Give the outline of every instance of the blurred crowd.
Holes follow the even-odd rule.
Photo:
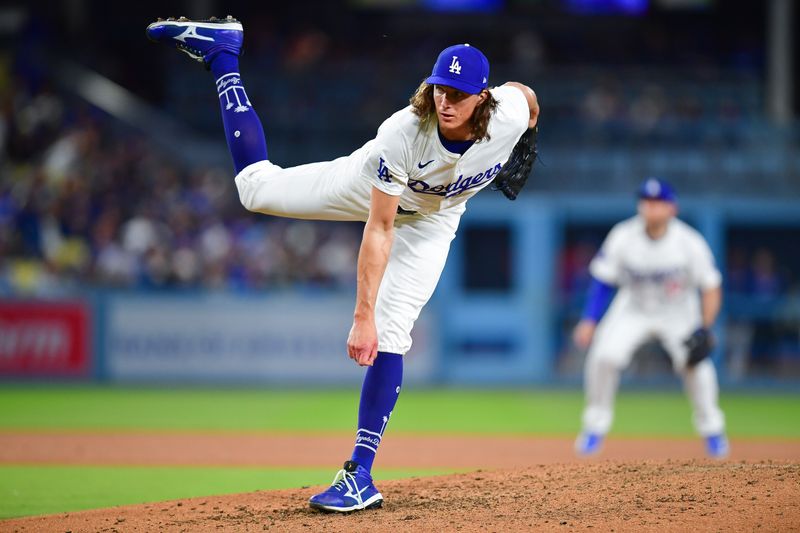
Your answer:
[[[548,146],[579,148],[634,147],[729,149],[764,141],[764,131],[756,126],[763,122],[763,84],[753,70],[725,70],[713,65],[692,68],[575,66],[547,67],[548,58],[540,36],[530,30],[504,48],[486,50],[492,59],[491,84],[517,80],[532,85],[545,107],[544,124]],[[247,38],[254,42],[242,59],[242,70],[249,94],[260,114],[267,119],[267,133],[274,141],[310,135],[308,146],[297,142],[280,150],[287,163],[295,164],[319,157],[334,157],[370,139],[378,125],[393,112],[407,104],[408,98],[429,70],[438,45],[432,41],[427,48],[417,43],[410,56],[403,59],[403,70],[397,71],[391,50],[382,48],[350,49],[332,35],[315,29],[298,31],[284,42],[273,34],[253,32]],[[215,96],[202,72],[178,56],[160,57],[166,90],[163,105],[199,131],[212,134],[218,130],[217,115],[197,112],[198,107],[213,109]],[[393,40],[399,50],[410,44]]]
[[[119,129],[108,117],[70,100],[47,85],[19,78],[2,85],[0,127],[0,293],[49,295],[91,286],[122,288],[200,287],[214,289],[254,289],[286,285],[314,287],[351,286],[355,281],[355,266],[360,234],[359,224],[321,224],[277,219],[248,213],[240,206],[233,182],[233,168],[190,168],[150,145],[143,135]]]
[[[201,135],[209,135],[224,153],[215,93],[207,73],[178,53],[168,53],[119,28],[92,23],[109,15],[99,4],[95,11],[53,10],[34,15],[8,46],[9,57],[0,58],[0,166],[0,290],[37,292],[89,283],[115,287],[199,287],[254,288],[280,285],[339,286],[352,284],[360,232],[359,224],[324,224],[281,220],[247,213],[238,205],[230,167],[199,167],[174,156],[146,135],[132,130],[59,89],[42,71],[59,60],[58,45],[68,46],[80,63],[121,84]],[[250,96],[264,121],[270,153],[282,166],[339,157],[371,138],[381,121],[407,102],[408,96],[428,71],[436,49],[469,31],[492,59],[492,82],[514,79],[533,84],[546,106],[544,142],[580,148],[582,143],[631,147],[641,144],[739,143],[753,120],[764,114],[759,83],[760,40],[727,24],[740,39],[721,48],[717,41],[705,39],[688,19],[675,36],[659,23],[642,20],[613,42],[606,39],[609,28],[589,19],[569,18],[578,30],[567,35],[558,30],[558,18],[534,28],[511,11],[503,19],[513,39],[498,39],[481,18],[440,16],[441,30],[433,34],[420,24],[416,13],[342,10],[333,3],[319,2],[315,17],[284,6],[271,9],[240,6],[248,33],[242,67]],[[546,182],[570,186],[569,175],[554,179],[542,168]],[[159,4],[144,2],[141,11],[156,14]],[[612,73],[627,69],[624,83]],[[402,68],[398,69],[398,51],[402,51]],[[131,19],[142,27],[146,19]]]
[[[597,77],[583,87],[583,95],[576,114],[585,125],[579,136],[584,141],[596,144],[604,142],[612,144],[626,143],[635,146],[686,147],[701,144],[708,149],[739,146],[752,139],[746,128],[757,120],[760,113],[759,82],[754,78],[715,80],[705,85],[699,80],[648,80],[646,72],[641,72],[623,81],[607,77]]]

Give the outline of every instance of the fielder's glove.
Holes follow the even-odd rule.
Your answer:
[[[509,200],[515,200],[517,196],[525,184],[532,170],[533,165],[538,156],[537,146],[538,124],[533,128],[528,129],[520,138],[514,147],[508,160],[500,170],[494,180],[493,190],[500,190]]]
[[[713,338],[711,332],[706,328],[700,327],[683,342],[688,351],[687,367],[691,369],[710,355],[714,344]]]

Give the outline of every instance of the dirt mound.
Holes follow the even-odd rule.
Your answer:
[[[387,501],[382,509],[337,516],[315,512],[306,507],[306,500],[318,487],[192,499],[12,520],[0,522],[0,531],[41,532],[250,531],[442,531],[542,531],[571,529],[609,531],[740,531],[761,529],[769,531],[800,531],[800,464],[793,462],[714,462],[703,460],[615,461],[543,465],[517,470],[484,471],[439,477],[382,482],[378,485]]]

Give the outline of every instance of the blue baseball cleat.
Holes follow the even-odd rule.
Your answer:
[[[310,498],[309,503],[310,507],[323,511],[347,513],[358,510],[378,508],[383,504],[383,498],[374,485],[370,473],[363,467],[352,461],[345,461],[343,468],[336,475],[331,486],[325,491]]]
[[[723,433],[718,435],[713,435],[705,438],[706,452],[710,458],[719,459],[724,459],[729,455],[730,449],[729,443],[727,438]]]
[[[224,20],[213,17],[207,20],[195,21],[182,17],[177,19],[171,18],[164,20],[160,19],[146,27],[146,35],[151,41],[172,44],[178,49],[197,61],[203,62],[208,68],[215,56],[223,52],[231,53],[237,56],[241,54],[243,38],[243,25],[231,16],[227,16]]]
[[[577,438],[575,442],[575,452],[581,456],[591,456],[600,452],[602,447],[604,435],[591,433],[581,433]]]

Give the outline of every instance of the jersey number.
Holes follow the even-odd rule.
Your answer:
[[[377,172],[377,178],[388,183],[391,181],[391,177],[389,173],[388,169],[385,164],[385,160],[381,157],[379,160],[379,166]]]

